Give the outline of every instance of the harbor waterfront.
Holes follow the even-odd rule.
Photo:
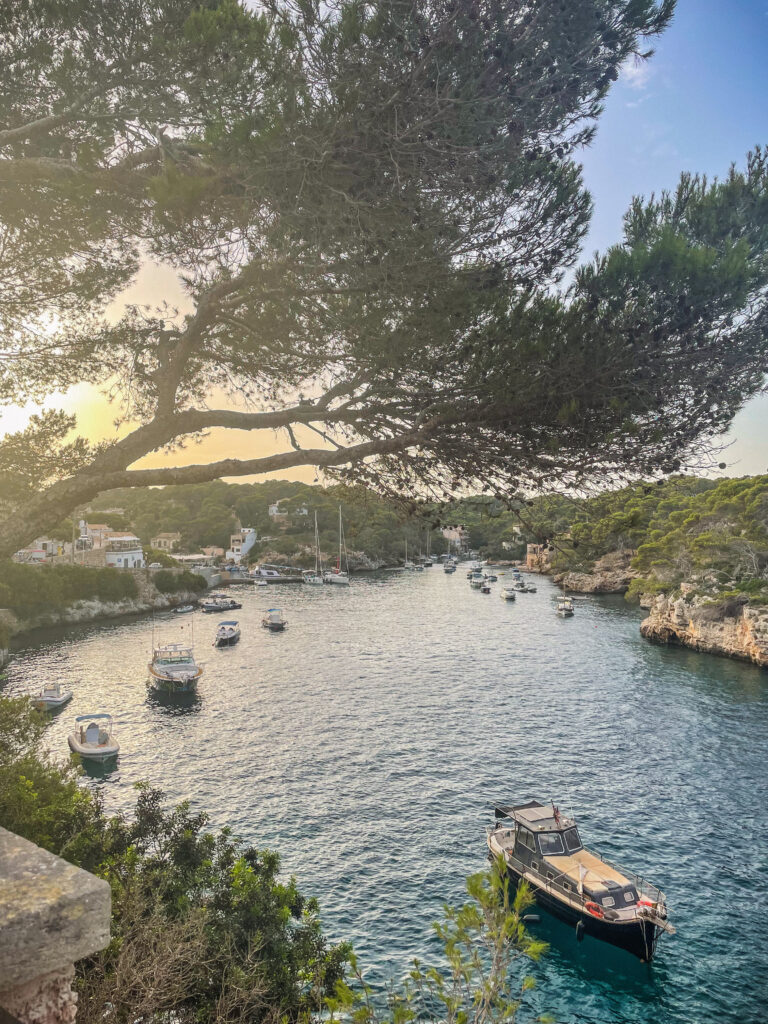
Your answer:
[[[577,817],[584,845],[651,879],[664,890],[678,934],[662,937],[652,966],[588,937],[577,944],[573,929],[543,913],[531,930],[552,948],[532,970],[540,985],[525,997],[525,1007],[564,1022],[749,1022],[761,1020],[768,947],[764,918],[768,886],[765,750],[768,743],[768,673],[748,664],[646,643],[638,635],[639,612],[615,597],[576,599],[572,618],[556,615],[557,588],[546,578],[514,601],[488,600],[459,573],[434,569],[353,579],[348,587],[287,587],[279,595],[290,629],[274,634],[260,627],[269,601],[263,590],[244,584],[228,591],[239,600],[240,643],[221,650],[212,647],[217,621],[199,612],[68,627],[28,636],[8,667],[4,693],[37,692],[52,679],[74,692],[65,709],[50,720],[48,744],[63,759],[74,716],[100,711],[112,714],[121,749],[117,764],[85,769],[110,810],[130,810],[140,779],[162,787],[171,801],[185,798],[250,841],[279,850],[285,871],[297,874],[303,892],[318,896],[327,934],[352,941],[371,983],[382,986],[405,975],[415,955],[426,961],[437,954],[430,927],[444,903],[464,900],[464,877],[486,865],[485,829],[496,805],[550,798]],[[192,644],[205,669],[196,694],[165,702],[146,690],[146,666],[154,645],[173,642]],[[509,576],[491,585],[497,596]]]

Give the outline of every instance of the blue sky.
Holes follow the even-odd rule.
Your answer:
[[[655,43],[655,55],[646,63],[629,67],[609,95],[596,140],[583,157],[585,181],[595,200],[594,219],[584,249],[584,257],[621,239],[622,216],[632,196],[674,187],[683,170],[723,176],[732,162],[742,163],[746,152],[757,144],[768,145],[768,0],[679,0],[673,23]],[[724,457],[731,475],[768,472],[768,396],[754,399],[736,419],[728,439],[734,442]]]

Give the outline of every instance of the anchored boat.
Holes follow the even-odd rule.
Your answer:
[[[75,726],[72,733],[68,734],[68,744],[71,750],[83,759],[101,762],[116,756],[120,749],[119,744],[112,734],[112,718],[110,714],[103,713],[88,715],[83,715],[75,717]]]
[[[196,690],[197,684],[204,671],[203,666],[196,664],[191,646],[176,643],[170,643],[157,648],[153,652],[152,659],[148,667],[149,673],[148,685],[154,690],[166,693],[190,693]]]
[[[267,610],[262,620],[262,626],[273,632],[283,631],[287,625],[287,622],[283,616],[281,608],[273,608]]]
[[[626,950],[645,961],[653,959],[659,937],[664,932],[672,934],[676,930],[668,922],[665,896],[661,891],[634,873],[614,867],[583,847],[575,820],[562,815],[554,805],[546,806],[533,800],[525,804],[495,807],[496,823],[487,827],[487,845],[492,856],[503,858],[510,878],[516,884],[522,879],[526,880],[537,903],[564,921],[575,925],[577,940],[587,934]]]
[[[213,645],[219,648],[231,646],[235,644],[240,640],[241,632],[238,621],[234,620],[226,620],[219,623]]]
[[[569,617],[574,615],[574,605],[572,599],[565,597],[558,600],[556,608],[557,614],[563,617]]]
[[[511,586],[504,586],[501,591],[501,597],[505,600],[510,601],[514,601],[516,598],[515,589]]]
[[[63,707],[72,697],[72,690],[62,689],[60,682],[46,683],[42,688],[32,699],[34,706],[40,710],[53,711]]]

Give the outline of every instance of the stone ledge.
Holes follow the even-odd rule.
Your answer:
[[[47,974],[68,969],[74,962],[105,947],[109,941],[111,895],[108,883],[0,827],[0,993]]]

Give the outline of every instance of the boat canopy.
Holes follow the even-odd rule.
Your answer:
[[[534,800],[521,805],[507,806],[499,805],[495,807],[495,815],[496,819],[505,818],[511,818],[527,827],[532,831],[561,831],[576,824],[574,820],[562,814],[552,805],[544,805]]]
[[[98,713],[96,714],[89,714],[76,716],[75,720],[76,722],[100,720],[112,720],[112,715],[105,713]]]
[[[231,627],[235,627],[239,624],[237,620],[224,620],[219,623],[219,627],[225,627],[223,626]]]

